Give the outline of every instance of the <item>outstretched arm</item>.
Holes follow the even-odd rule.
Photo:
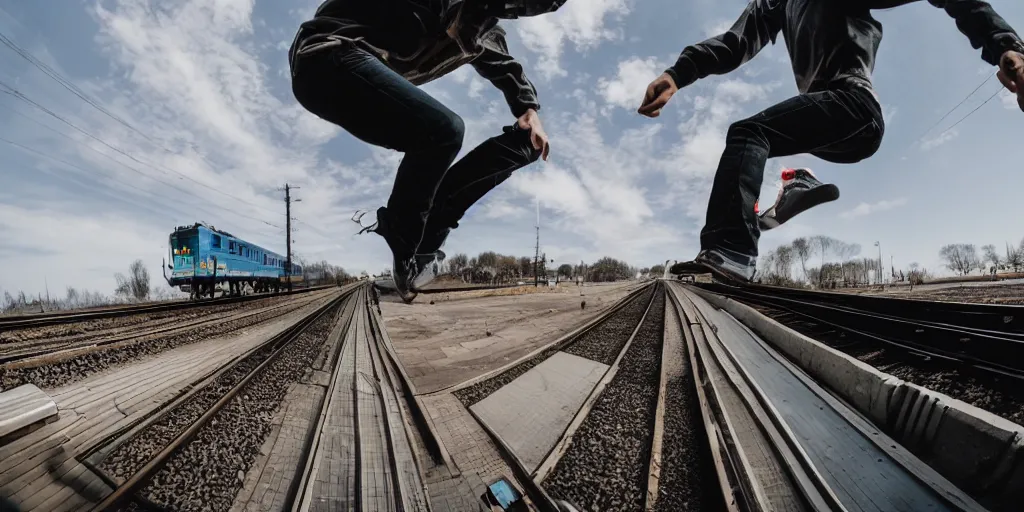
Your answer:
[[[736,69],[754,56],[769,43],[773,43],[780,29],[778,14],[763,0],[751,0],[739,18],[727,32],[699,43],[685,48],[674,65],[653,81],[648,87],[638,113],[650,117],[658,117],[661,111],[678,89],[689,85],[699,79],[714,74],[724,74]]]
[[[1024,112],[1024,44],[1016,32],[992,8],[987,2],[980,0],[927,0],[933,5],[943,9],[954,19],[959,30],[968,37],[973,47],[982,49],[982,59],[990,64],[1000,67],[997,76],[1004,87],[1017,95],[1018,104]]]
[[[684,87],[701,78],[715,74],[723,74],[733,71],[752,58],[770,43],[773,43],[780,29],[777,14],[762,0],[751,0],[739,18],[727,32],[694,45],[685,48],[674,65],[666,71],[678,88]]]
[[[535,149],[541,152],[541,157],[547,161],[550,148],[547,136],[537,113],[540,108],[535,87],[526,76],[522,65],[509,55],[504,30],[497,26],[487,33],[481,41],[485,51],[471,62],[475,70],[502,91],[513,114],[517,119],[518,128],[530,131],[531,141]]]
[[[518,118],[524,114],[530,109],[539,110],[540,108],[535,87],[527,77],[521,64],[509,55],[504,30],[499,27],[495,27],[487,33],[481,41],[485,51],[470,63],[480,75],[501,90],[514,116]]]

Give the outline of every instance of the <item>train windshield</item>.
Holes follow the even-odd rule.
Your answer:
[[[193,267],[198,247],[198,232],[195,230],[184,230],[173,233],[170,238],[171,250],[174,261],[174,268],[189,268]]]

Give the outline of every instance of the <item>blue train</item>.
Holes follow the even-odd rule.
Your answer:
[[[286,257],[201,223],[178,227],[169,235],[170,261],[163,273],[169,285],[190,293],[192,298],[207,296],[212,297],[217,284],[227,283],[231,295],[240,295],[245,286],[249,286],[255,292],[279,291],[290,284],[302,282],[303,268],[293,262],[291,276],[286,276]],[[167,275],[166,269],[171,270],[171,275]]]

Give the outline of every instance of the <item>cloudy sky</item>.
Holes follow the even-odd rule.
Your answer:
[[[371,148],[301,109],[290,92],[286,54],[297,26],[315,12],[316,1],[190,0],[0,0],[0,33],[41,66],[0,44],[0,269],[0,289],[32,293],[72,286],[110,293],[114,274],[141,257],[156,276],[172,228],[202,220],[274,250],[284,250],[283,187],[297,184],[295,252],[308,260],[326,259],[351,271],[379,272],[389,265],[389,252],[379,236],[359,236],[349,219],[355,209],[373,209],[386,201],[400,154]],[[746,4],[742,0],[572,0],[553,16],[506,22],[512,53],[521,58],[539,91],[552,147],[551,160],[523,169],[473,209],[445,248],[450,252],[492,250],[520,255],[533,254],[535,205],[540,205],[543,250],[559,263],[613,256],[643,267],[696,254],[710,184],[729,125],[797,92],[782,41],[730,76],[709,78],[682,91],[656,121],[634,113],[647,83],[673,62],[682,48],[728,27]],[[762,252],[800,236],[825,234],[864,246],[863,255],[876,256],[875,240],[899,268],[914,261],[939,272],[938,248],[948,242],[1016,244],[1024,234],[1020,192],[1024,187],[1024,160],[1019,156],[1024,117],[1008,94],[999,94],[952,130],[945,130],[999,90],[994,74],[942,10],[920,3],[876,14],[886,29],[874,78],[888,118],[886,138],[876,157],[852,166],[830,164],[808,156],[772,160],[766,175],[762,204],[775,198],[779,168],[805,165],[842,189],[842,197],[762,237]],[[465,119],[468,131],[464,152],[513,121],[499,92],[468,67],[425,87]],[[1024,27],[1024,2],[993,0],[994,7],[1015,27]],[[984,82],[978,91],[937,125],[940,118]]]

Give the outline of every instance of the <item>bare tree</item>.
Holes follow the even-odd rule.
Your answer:
[[[982,263],[990,263],[995,269],[999,269],[1003,262],[1002,258],[998,254],[994,245],[993,244],[983,245],[982,248],[983,256]]]
[[[120,273],[115,274],[116,286],[115,293],[120,296],[130,299],[141,301],[148,299],[151,289],[149,273],[142,260],[136,260],[129,266],[129,274],[127,277]]]
[[[838,241],[830,237],[823,235],[818,235],[811,238],[809,242],[814,249],[821,257],[821,268],[824,268],[826,259],[836,245]],[[819,286],[820,286],[825,275],[822,271],[819,275]]]
[[[953,271],[965,276],[977,268],[981,268],[981,260],[978,255],[976,247],[972,244],[950,244],[944,246],[940,249],[939,256],[946,262],[946,267]]]
[[[806,264],[812,255],[813,251],[811,246],[807,238],[801,237],[792,241],[792,247],[797,260],[800,262],[803,275],[805,280],[809,280],[807,273],[807,268]]]
[[[1007,243],[1006,246],[1006,256],[1004,260],[1006,266],[1012,268],[1014,272],[1019,272],[1021,267],[1024,267],[1024,252],[1019,248],[1015,248]]]
[[[447,258],[449,273],[452,275],[461,277],[469,262],[469,259],[467,255],[463,253],[459,253]]]
[[[791,271],[794,253],[794,249],[788,245],[782,245],[776,249],[774,265],[775,274],[783,281],[791,281]]]

